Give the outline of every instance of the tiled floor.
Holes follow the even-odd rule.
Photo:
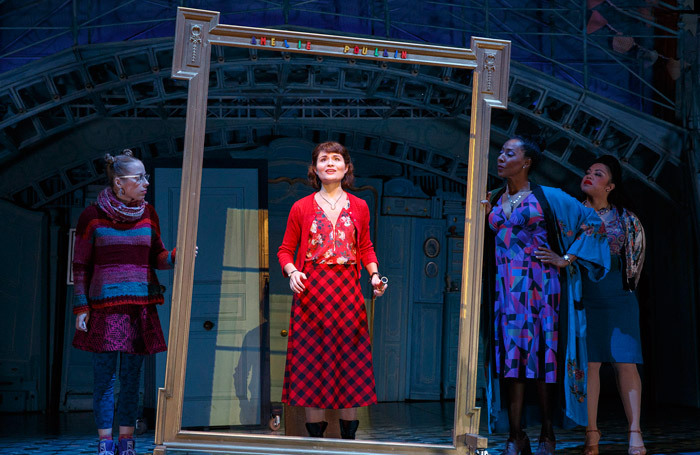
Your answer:
[[[51,419],[39,414],[21,415],[0,415],[0,455],[10,455],[59,454],[64,455],[96,453],[95,431],[91,413],[68,413]],[[449,443],[453,416],[453,403],[423,402],[406,403],[384,403],[371,407],[358,430],[358,439],[375,439],[405,442],[436,443]],[[667,408],[655,411],[647,411],[643,419],[644,436],[649,454],[687,454],[700,455],[700,409]],[[601,417],[600,426],[603,433],[600,449],[602,454],[623,455],[627,452],[626,435],[626,425],[623,417],[614,412]],[[583,432],[581,428],[568,430],[557,428],[558,454],[579,454],[582,448]],[[152,452],[154,435],[151,430],[137,438],[137,453],[144,454]],[[489,434],[489,454],[501,453],[507,434]],[[538,426],[528,426],[527,431],[534,443],[539,431]],[[260,432],[270,432],[261,427]]]

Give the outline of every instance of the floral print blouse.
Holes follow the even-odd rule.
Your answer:
[[[604,223],[611,254],[620,256],[622,249],[623,251],[626,238],[625,231],[621,222],[620,216],[617,209],[613,208],[602,215],[599,211],[598,214],[599,216]]]
[[[315,216],[310,229],[309,243],[305,261],[313,261],[318,264],[355,264],[357,259],[357,252],[355,240],[355,227],[349,212],[350,204],[348,199],[338,218],[334,227],[321,207],[314,199]]]

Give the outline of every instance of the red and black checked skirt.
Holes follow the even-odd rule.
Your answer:
[[[366,312],[355,265],[332,265],[307,263],[303,271],[309,279],[304,283],[306,288],[301,294],[295,295],[292,306],[282,401],[290,405],[328,409],[338,409],[364,406],[377,403]]]

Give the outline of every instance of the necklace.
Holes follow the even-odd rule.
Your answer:
[[[517,192],[513,198],[506,190],[505,194],[510,205],[511,211],[515,208],[526,195],[530,193],[530,186],[528,182],[527,187]]]
[[[594,209],[599,216],[602,216],[606,214],[612,210],[611,204],[607,206],[600,209]],[[587,199],[584,203],[584,205],[590,208],[592,208]]]
[[[343,195],[344,193],[342,190],[341,193],[338,197],[334,202],[331,202],[322,195],[321,191],[318,192],[318,193],[321,198],[327,203],[328,203],[331,208],[331,210],[335,210],[338,202]]]
[[[507,192],[506,195],[508,200],[510,204],[511,210],[518,205],[521,199],[525,196],[526,192],[522,191],[518,192],[516,197],[515,198],[511,198],[511,197]]]

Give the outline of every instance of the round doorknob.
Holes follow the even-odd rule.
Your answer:
[[[289,332],[285,329],[283,329],[282,331],[281,329],[280,335],[283,337],[287,337],[288,333]]]
[[[210,331],[214,326],[214,323],[208,320],[204,322],[203,327],[206,331]]]

